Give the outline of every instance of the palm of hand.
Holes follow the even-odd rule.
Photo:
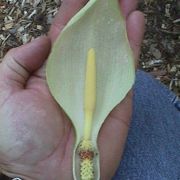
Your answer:
[[[6,170],[8,165],[12,166],[11,172],[19,174],[24,174],[34,179],[42,179],[36,173],[37,170],[42,172],[46,178],[54,179],[54,177],[49,177],[48,171],[52,168],[51,173],[53,172],[56,177],[66,156],[70,158],[72,148],[67,149],[70,136],[72,142],[72,129],[71,125],[57,104],[51,96],[45,83],[45,80],[35,76],[32,76],[29,80],[26,89],[19,90],[15,89],[11,89],[11,92],[7,93],[7,87],[1,86],[0,90],[1,94],[5,95],[3,99],[1,97],[0,112],[1,125],[0,136],[6,139],[0,138],[0,162],[3,162],[2,168]],[[51,162],[53,163],[53,167],[51,167]],[[20,166],[17,170],[17,165]],[[43,173],[44,171],[48,174]]]

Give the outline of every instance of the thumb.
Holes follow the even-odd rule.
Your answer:
[[[0,65],[0,82],[2,82],[8,84],[8,86],[22,88],[24,87],[31,74],[42,66],[49,54],[51,45],[50,41],[47,37],[43,36],[38,38],[27,44],[11,50],[7,53],[2,62]]]

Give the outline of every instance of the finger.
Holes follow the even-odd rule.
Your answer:
[[[46,37],[40,37],[32,42],[17,48],[10,50],[4,58],[2,63],[0,66],[0,82],[4,81],[6,83],[11,86],[21,87],[21,88],[25,86],[26,82],[31,74],[32,73],[42,66],[49,53],[50,49],[50,42],[48,38]]]
[[[101,166],[101,171],[105,172],[109,172],[108,176],[107,173],[106,177],[102,177],[102,179],[111,179],[114,174],[116,169],[119,164],[124,147],[124,146],[128,132],[132,110],[132,92],[130,92],[122,102],[115,108],[113,110],[109,115],[107,119],[103,125],[100,132],[98,141],[99,145]],[[105,174],[105,173],[102,173],[102,175]]]
[[[127,21],[127,25],[126,23],[128,37],[132,51],[133,51],[135,60],[137,65],[137,60],[138,60],[141,48],[141,44],[143,39],[145,26],[144,17],[143,13],[142,13],[139,11],[134,11],[128,16]]]
[[[61,6],[59,11],[56,16],[52,24],[50,29],[49,36],[53,43],[55,40],[61,31],[71,18],[89,1],[87,0],[64,0]]]
[[[124,16],[125,17],[129,17],[127,16],[137,8],[138,0],[119,0],[120,8],[121,9]]]

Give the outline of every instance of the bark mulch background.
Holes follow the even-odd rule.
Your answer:
[[[155,0],[140,0],[139,9],[144,12],[146,20],[146,31],[143,43],[141,56],[140,57],[140,68],[143,69],[151,74],[157,79],[158,79],[166,85],[180,97],[180,1],[176,0],[165,0],[161,1]],[[22,45],[43,34],[46,34],[54,16],[58,10],[58,8],[61,4],[59,0],[0,0],[0,61],[7,51],[12,48]],[[0,179],[5,180],[5,177],[0,177]]]
[[[169,87],[169,89],[174,91],[180,97],[180,0],[165,0],[161,1],[157,0],[145,0],[139,3],[139,9],[143,11],[145,15],[146,21],[146,31],[143,43],[141,56],[140,59],[140,64],[141,68],[150,73],[157,79],[158,79]]]

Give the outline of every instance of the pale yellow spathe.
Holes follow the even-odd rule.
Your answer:
[[[120,12],[119,7],[118,0],[90,0],[85,7],[78,12],[70,21],[64,29],[54,45],[47,66],[47,79],[50,90],[56,100],[66,113],[71,120],[74,126],[76,134],[76,142],[74,149],[73,169],[74,179],[79,180],[79,157],[77,154],[77,149],[78,145],[83,138],[84,133],[85,113],[84,112],[86,72],[87,52],[92,48],[94,49],[96,62],[96,105],[93,111],[91,138],[93,145],[93,147],[97,149],[97,155],[94,159],[95,169],[95,180],[100,179],[99,162],[99,155],[97,147],[97,139],[99,131],[104,121],[113,108],[120,102],[121,102],[131,88],[134,82],[135,74],[134,59],[128,42],[125,23],[123,17]]]

